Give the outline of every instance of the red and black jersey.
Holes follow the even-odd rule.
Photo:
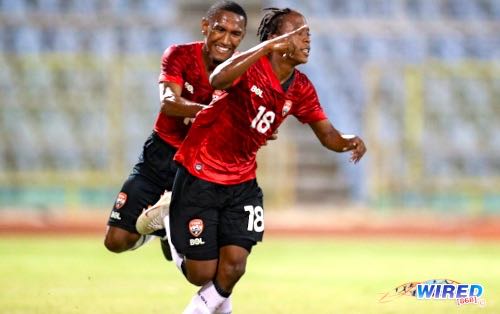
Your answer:
[[[172,82],[178,84],[183,87],[181,97],[188,100],[202,104],[209,104],[212,99],[212,95],[214,91],[209,82],[207,72],[203,62],[202,53],[203,42],[194,42],[192,43],[177,45],[173,45],[166,49],[162,57],[162,66],[159,78],[159,82]],[[180,146],[186,135],[189,129],[190,124],[190,120],[182,117],[170,117],[160,112],[157,117],[154,127],[154,131],[166,142],[176,148]]]
[[[183,165],[191,174],[207,181],[228,185],[241,183],[256,177],[256,153],[279,126],[287,116],[292,115],[303,123],[310,123],[323,120],[327,118],[319,102],[315,89],[305,74],[295,69],[294,78],[286,93],[272,69],[271,64],[267,57],[263,57],[254,64],[236,81],[234,85],[215,99],[209,107],[199,112],[188,135],[176,154],[174,159]]]

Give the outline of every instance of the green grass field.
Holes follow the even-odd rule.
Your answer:
[[[234,313],[456,313],[500,313],[500,245],[492,243],[441,241],[342,239],[269,237],[252,252],[247,268],[247,272],[234,291],[233,298]],[[100,237],[4,237],[0,238],[0,313],[135,313],[180,313],[197,288],[188,284],[171,263],[165,262],[160,251],[159,243],[155,241],[137,251],[119,255],[108,253],[102,245]],[[380,296],[401,284],[412,281],[421,281],[435,278],[448,278],[467,283],[480,283],[484,286],[486,306],[468,305],[459,307],[452,301],[426,301],[404,296],[388,303],[378,303]]]

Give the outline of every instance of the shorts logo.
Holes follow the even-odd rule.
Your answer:
[[[194,219],[189,222],[189,230],[191,234],[195,237],[197,237],[203,232],[204,228],[204,224],[202,220],[200,219]]]
[[[194,246],[203,245],[205,244],[204,240],[201,238],[193,238],[195,239],[190,239],[190,246]]]
[[[115,209],[119,209],[123,207],[127,200],[127,194],[123,192],[120,192],[117,197],[116,201],[115,202]]]
[[[286,100],[283,107],[282,112],[282,116],[286,116],[289,112],[292,106],[292,102],[290,100]]]
[[[117,220],[121,220],[121,217],[120,212],[112,211],[110,217],[113,219]]]
[[[197,163],[196,165],[195,163],[195,170],[200,171],[201,171],[203,167],[201,163]]]

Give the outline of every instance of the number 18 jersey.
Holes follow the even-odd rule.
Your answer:
[[[272,69],[271,63],[267,57],[262,57],[245,72],[226,92],[222,92],[212,103],[209,107],[199,112],[186,138],[180,147],[174,159],[181,164],[193,175],[204,180],[225,185],[237,184],[256,178],[256,154],[259,149],[276,130],[286,117],[293,114],[301,123],[310,123],[323,120],[327,118],[319,102],[315,89],[305,74],[295,69],[294,78],[286,93]]]

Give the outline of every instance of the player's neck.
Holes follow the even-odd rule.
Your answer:
[[[202,60],[205,67],[207,73],[209,77],[213,71],[219,63],[216,64],[209,56],[209,54],[205,46],[202,49]]]
[[[273,70],[273,71],[280,82],[282,84],[288,80],[292,75],[295,67],[292,65],[283,61],[280,56],[273,54],[270,58],[271,63]]]

